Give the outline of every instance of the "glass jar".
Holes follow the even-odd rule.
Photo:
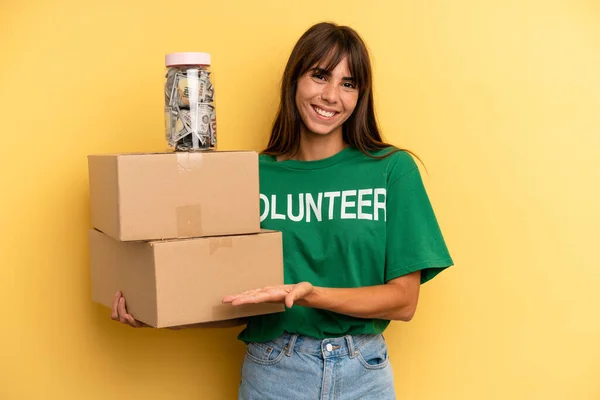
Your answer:
[[[176,151],[196,151],[216,149],[216,112],[214,102],[214,90],[210,77],[210,67],[211,63],[210,54],[206,53],[186,53],[168,53],[165,58],[166,65],[165,86],[165,117],[166,139],[170,148]]]

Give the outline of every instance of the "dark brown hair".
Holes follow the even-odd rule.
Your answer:
[[[351,75],[355,80],[359,92],[357,104],[352,114],[345,122],[342,128],[344,141],[372,158],[371,152],[390,147],[394,150],[386,153],[385,157],[400,149],[383,141],[375,116],[373,98],[372,73],[370,59],[366,45],[356,31],[349,27],[323,22],[312,26],[302,35],[291,52],[282,78],[279,108],[272,129],[268,144],[263,154],[277,156],[287,154],[295,154],[299,149],[302,120],[295,102],[298,79],[316,66],[330,72],[346,57]]]

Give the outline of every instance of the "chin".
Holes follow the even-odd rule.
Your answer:
[[[308,133],[311,134],[321,136],[326,136],[334,133],[339,130],[340,134],[341,132],[341,126],[337,126],[332,128],[328,128],[320,126],[305,126]]]

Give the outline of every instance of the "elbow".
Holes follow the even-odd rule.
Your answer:
[[[406,322],[408,322],[412,320],[415,314],[416,310],[416,304],[410,304],[412,305],[407,305],[396,310],[395,311],[391,316],[391,320]]]
[[[404,313],[399,316],[397,320],[400,321],[407,322],[411,321],[414,315],[414,312],[410,313]]]
[[[420,281],[420,272],[419,271],[403,276],[390,281],[388,284],[393,288],[391,294],[394,296],[392,302],[393,307],[389,315],[389,319],[393,320],[406,322],[411,321],[415,314],[419,297]]]

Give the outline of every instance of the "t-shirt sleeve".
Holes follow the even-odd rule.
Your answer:
[[[387,226],[385,282],[421,269],[421,284],[430,280],[453,263],[444,239],[428,195],[424,186],[420,172],[411,157],[407,168],[403,168],[405,172],[398,172],[396,176],[392,176],[386,194],[386,222]]]

